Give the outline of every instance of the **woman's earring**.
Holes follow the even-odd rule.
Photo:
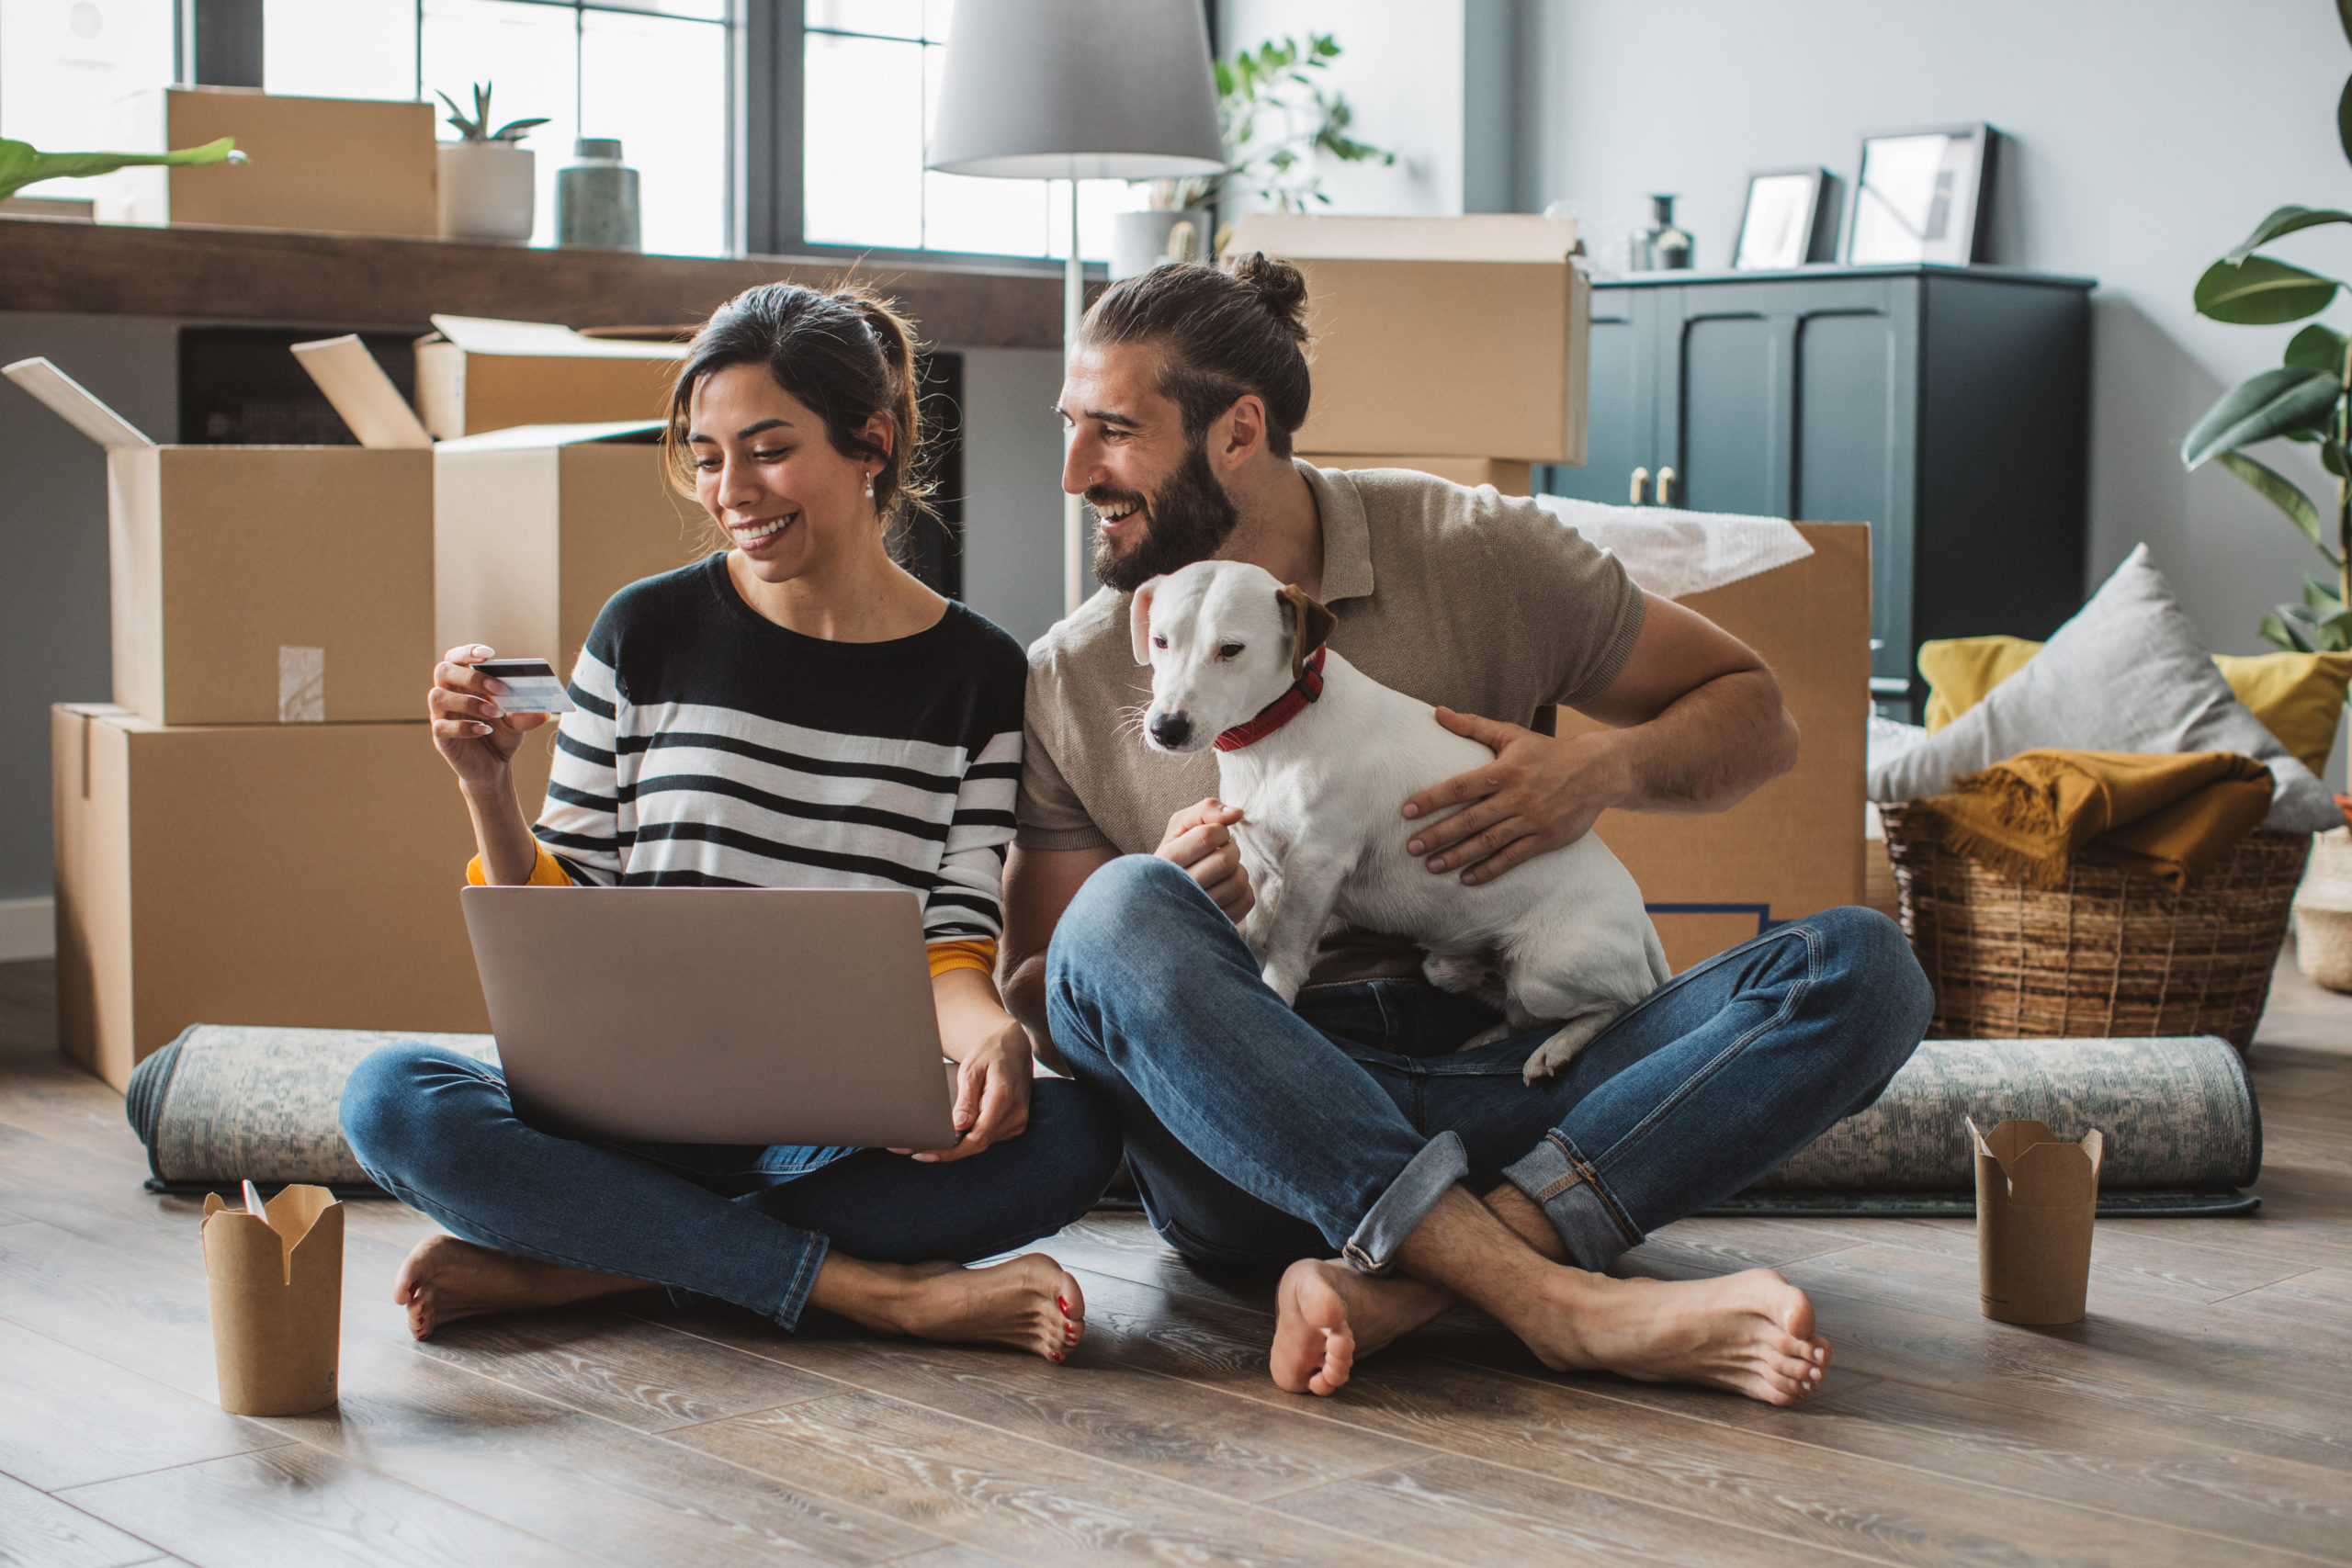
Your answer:
[[[870,472],[865,475],[864,484],[864,496],[870,501],[874,495],[874,475]]]

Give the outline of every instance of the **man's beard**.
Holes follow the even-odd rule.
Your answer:
[[[1123,553],[1115,553],[1111,539],[1098,532],[1092,562],[1096,581],[1120,592],[1131,592],[1148,580],[1215,555],[1238,525],[1238,513],[1216,478],[1205,456],[1204,443],[1195,443],[1153,497],[1101,486],[1089,489],[1085,499],[1097,508],[1142,502],[1144,507],[1134,515],[1145,525],[1140,536]]]

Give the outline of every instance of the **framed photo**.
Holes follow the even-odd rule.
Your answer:
[[[1977,259],[1984,227],[1982,221],[1996,131],[1982,123],[1875,135],[1864,139],[1846,257],[1849,265],[1924,262],[1966,265]]]
[[[1735,246],[1732,266],[1743,270],[1794,268],[1814,262],[1833,260],[1838,222],[1838,180],[1822,168],[1761,171],[1751,175],[1746,205]]]

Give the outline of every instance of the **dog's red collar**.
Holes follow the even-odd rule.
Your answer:
[[[1228,751],[1245,748],[1280,729],[1311,704],[1318,700],[1323,689],[1324,648],[1318,646],[1306,661],[1299,678],[1277,699],[1247,722],[1218,734],[1214,743],[1216,750]]]

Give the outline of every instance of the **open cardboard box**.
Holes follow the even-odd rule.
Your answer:
[[[1755,649],[1772,671],[1803,736],[1797,766],[1727,811],[1701,817],[1605,811],[1593,830],[1633,873],[1676,973],[1785,920],[1864,900],[1864,753],[1869,707],[1871,583],[1870,530],[1866,524],[1797,524],[1815,553],[1797,561],[1679,601]],[[1568,736],[1601,727],[1572,711],[1555,710],[1558,732]]]
[[[416,411],[434,437],[446,440],[515,426],[661,420],[667,416],[671,385],[685,355],[683,344],[589,337],[560,325],[435,314],[431,319],[437,331],[419,340],[416,348]]]
[[[475,844],[456,781],[423,722],[307,726],[165,727],[116,706],[62,704],[51,710],[60,1039],[65,1053],[121,1089],[137,1062],[196,1022],[480,1032],[489,1026],[458,897]],[[554,726],[529,737],[514,759],[517,800],[534,819],[545,796]]]
[[[228,724],[419,718],[434,660],[433,459],[427,451],[336,446],[166,446],[156,443],[44,358],[10,364],[4,373],[107,452],[114,703],[164,724]]]
[[[107,176],[101,216],[135,224],[203,224],[434,239],[438,231],[435,112],[429,103],[275,96],[252,88],[196,85],[163,88],[131,95],[121,106],[123,151],[152,152],[201,145],[229,135],[249,160],[242,164],[130,168]]]
[[[1575,222],[1519,214],[1447,218],[1344,218],[1260,213],[1241,220],[1227,254],[1261,251],[1295,263],[1306,276],[1313,392],[1308,417],[1295,439],[1300,452],[1364,456],[1455,454],[1526,462],[1582,464],[1585,451],[1590,284],[1570,257],[1577,240]]]

